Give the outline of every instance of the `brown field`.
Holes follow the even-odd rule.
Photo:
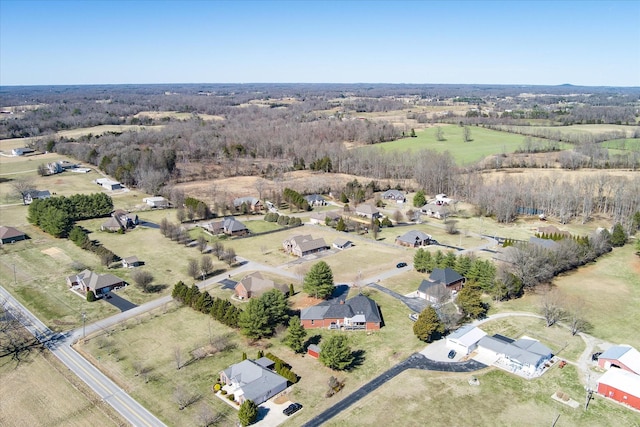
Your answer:
[[[132,116],[136,118],[144,117],[148,117],[154,120],[160,120],[166,118],[177,120],[188,120],[193,118],[196,116],[201,119],[206,121],[215,120],[224,120],[224,117],[215,115],[204,114],[200,114],[184,113],[172,111],[143,111]]]
[[[2,400],[0,411],[0,424],[7,427],[30,426],[73,426],[82,427],[91,425],[96,426],[123,426],[127,423],[107,404],[103,402],[81,381],[63,365],[49,352],[32,351],[19,363],[7,357],[0,359],[0,393]]]

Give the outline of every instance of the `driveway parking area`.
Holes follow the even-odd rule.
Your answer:
[[[304,408],[290,416],[283,415],[283,410],[294,402],[288,401],[282,404],[276,404],[272,399],[263,403],[259,407],[258,420],[252,425],[262,427],[275,427],[283,423],[290,418],[294,417],[299,413],[304,410]]]
[[[448,359],[448,354],[451,349],[446,347],[446,339],[443,338],[433,342],[426,346],[420,353],[429,359],[437,361],[450,362],[454,362],[461,361],[465,355],[457,352],[455,357],[452,359]]]

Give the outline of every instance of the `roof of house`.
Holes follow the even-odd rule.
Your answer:
[[[472,345],[478,342],[482,338],[487,335],[484,331],[474,326],[468,324],[463,326],[459,328],[448,336],[447,339],[450,341],[454,341],[463,345],[467,347]]]
[[[264,368],[268,369],[276,364],[275,363],[275,362],[267,357],[264,357],[264,356],[256,360],[254,360],[254,362]]]
[[[368,204],[361,204],[356,207],[355,211],[359,214],[363,214],[372,215],[377,214],[380,212],[375,206]]]
[[[124,228],[124,226],[121,221],[119,216],[115,215],[111,217],[108,220],[102,224],[102,228],[112,229],[115,228]]]
[[[123,283],[123,280],[114,275],[110,274],[101,274],[95,273],[87,269],[85,269],[77,275],[80,280],[81,278],[85,285],[86,286],[94,290],[96,290],[115,285]]]
[[[13,227],[7,226],[0,226],[0,239],[6,239],[18,237],[25,236],[25,233]]]
[[[557,234],[565,236],[570,236],[570,232],[561,230],[560,229],[553,225],[547,225],[549,226],[538,227],[537,231],[539,232],[537,233],[552,234]]]
[[[248,359],[233,365],[223,371],[226,377],[241,387],[244,394],[245,399],[254,400],[258,397],[264,396],[270,390],[272,390],[284,383],[286,384],[287,380],[281,376],[269,370],[264,368],[252,360]]]
[[[125,257],[123,260],[125,263],[130,264],[138,263],[139,261],[140,260],[136,257],[138,256],[132,256],[128,257]]]
[[[404,199],[405,197],[404,193],[398,190],[394,189],[389,189],[382,194],[382,197],[385,199],[391,198],[396,199]]]
[[[33,189],[25,192],[24,194],[25,198],[28,194],[32,199],[43,198],[47,198],[51,196],[49,190],[37,190]]]
[[[376,302],[369,298],[363,295],[358,295],[342,302],[334,300],[326,301],[314,306],[301,310],[301,320],[317,320],[324,319],[353,318],[359,315],[363,317],[362,321],[371,322],[382,322],[381,314]]]
[[[430,281],[435,282],[442,283],[446,285],[449,285],[464,279],[465,278],[454,270],[450,268],[440,269],[442,268],[435,268],[430,275],[429,278]]]
[[[428,240],[431,240],[431,236],[421,231],[417,230],[411,230],[398,237],[397,240],[411,244]]]
[[[315,344],[310,344],[307,348],[308,351],[313,351],[317,353],[319,353],[321,350],[319,346]]]
[[[509,342],[499,338],[491,336],[484,336],[478,341],[478,345],[491,350],[497,353],[501,353],[513,360],[516,360],[524,364],[531,365],[537,365],[540,360],[551,356],[552,350],[540,343],[539,341],[524,337],[512,342]]]
[[[272,280],[266,279],[262,276],[260,272],[254,272],[244,277],[241,281],[236,284],[236,287],[242,285],[247,291],[253,294],[261,294],[268,291],[272,289],[278,289],[284,293],[288,292],[288,286],[284,284],[277,284]]]
[[[319,238],[315,239],[310,235],[297,235],[288,240],[290,241],[299,247],[302,253],[313,251],[319,249],[328,247],[328,246],[323,238]]]
[[[421,211],[427,211],[436,212],[441,214],[446,213],[447,209],[444,205],[438,205],[434,203],[428,203],[421,207]]]
[[[640,352],[633,347],[626,345],[618,345],[609,348],[598,357],[601,359],[610,359],[618,361],[637,374],[640,375]]]
[[[234,207],[238,207],[242,205],[244,203],[248,204],[250,206],[254,206],[259,203],[259,199],[250,196],[248,197],[242,197],[234,199],[233,203]]]
[[[597,382],[599,384],[605,384],[631,395],[640,397],[640,375],[637,375],[619,368],[611,368],[600,377]]]
[[[434,295],[444,295],[446,292],[446,287],[443,283],[431,281],[426,279],[423,279],[419,286],[418,291],[427,294]]]
[[[334,241],[334,246],[341,247],[346,246],[353,243],[351,241],[346,239],[339,238]]]
[[[323,202],[325,201],[324,197],[318,194],[314,194],[310,195],[304,196],[305,200],[309,203],[314,203]]]

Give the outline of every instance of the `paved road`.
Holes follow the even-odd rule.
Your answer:
[[[88,362],[71,347],[73,340],[70,335],[58,334],[52,331],[8,293],[4,288],[0,286],[0,298],[7,309],[20,314],[20,318],[23,325],[59,359],[68,368],[81,379],[99,396],[116,410],[130,423],[135,426],[166,426],[158,419],[145,408],[132,398],[123,390],[96,368]]]
[[[473,372],[487,367],[488,366],[474,360],[463,362],[440,362],[431,360],[419,353],[414,353],[410,357],[391,368],[357,390],[345,398],[304,424],[303,427],[314,427],[319,426],[325,423],[336,415],[398,375],[408,369],[417,369],[450,372]]]

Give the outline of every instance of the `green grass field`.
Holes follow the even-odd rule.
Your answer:
[[[386,151],[393,151],[410,152],[427,149],[440,152],[449,151],[458,164],[468,164],[473,163],[493,154],[512,153],[522,146],[525,136],[513,134],[473,126],[469,127],[472,141],[464,142],[463,137],[463,128],[455,125],[440,125],[443,130],[445,141],[438,141],[436,137],[436,127],[416,131],[416,138],[406,138],[399,140],[375,145],[374,147]],[[364,149],[373,149],[371,146]]]
[[[628,138],[626,139],[618,139],[606,141],[600,144],[603,147],[607,148],[611,150],[630,151],[640,151],[640,139],[637,138],[633,139]]]

